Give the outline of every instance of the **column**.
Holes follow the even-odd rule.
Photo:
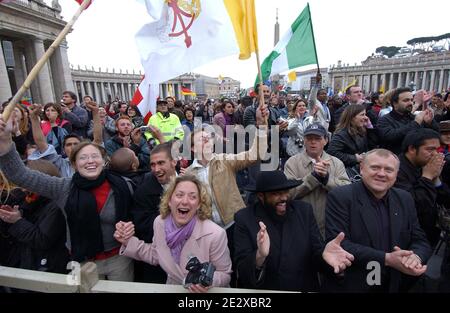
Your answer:
[[[331,87],[334,93],[335,91],[335,76],[333,73],[331,80]]]
[[[69,91],[73,91],[76,89],[73,83],[71,73],[70,66],[67,57],[67,47],[65,46],[60,48],[55,49],[55,51],[51,57],[49,62],[52,81],[56,97],[59,98],[61,97],[63,92],[67,90]]]
[[[414,83],[415,85],[417,90],[419,90],[420,89],[418,85],[419,83],[419,71],[417,71],[415,72]]]
[[[101,99],[98,88],[98,83],[96,82],[94,82],[94,87],[95,97],[95,101],[98,103],[102,102],[101,101]]]
[[[125,102],[126,98],[124,87],[124,83],[122,83],[120,84],[121,88],[122,96],[122,100],[124,100]]]
[[[390,90],[394,88],[394,73],[390,73],[389,89]]]
[[[444,69],[442,69],[440,75],[439,83],[438,87],[438,91],[439,93],[442,92],[444,87],[443,88],[444,78]]]
[[[86,92],[85,83],[86,82],[82,81],[80,83],[81,89],[81,93],[83,98],[87,93]]]
[[[88,86],[87,91],[88,95],[92,97],[94,96],[92,90],[91,82],[89,81],[88,80],[87,85]]]
[[[133,97],[132,89],[131,87],[131,83],[129,83],[128,82],[127,87],[129,98],[128,100],[131,101]]]
[[[382,75],[382,81],[380,85],[379,89],[383,89],[386,93],[388,90],[389,86],[387,86],[387,75],[386,73]]]
[[[402,87],[402,82],[401,84],[402,78],[402,74],[400,71],[398,74],[397,87],[395,88],[399,88]]]
[[[430,89],[430,90],[428,91],[433,92],[435,88],[435,83],[436,71],[434,70],[432,70],[431,74]]]
[[[408,71],[406,75],[406,84],[404,85],[409,86],[411,82],[410,79],[411,79],[410,74],[412,74]]]
[[[12,95],[8,73],[4,56],[3,51],[3,49],[0,40],[0,81],[2,82],[0,85],[0,101],[2,102],[8,100]]]
[[[40,95],[42,103],[54,102],[55,98],[51,81],[48,62],[42,68],[38,75],[37,79],[39,87]],[[45,49],[43,40],[38,38],[33,39],[34,51],[36,56],[36,60],[40,60],[45,53]]]
[[[421,89],[425,89],[426,87],[427,75],[427,71],[423,71],[422,82],[420,90]]]
[[[27,76],[25,63],[24,56],[22,48],[18,47],[17,46],[13,44],[14,55],[15,67],[14,75],[15,77],[15,81],[17,88],[20,88],[25,80],[26,76]],[[30,92],[28,89],[25,94],[26,96],[30,96]],[[1,48],[0,46],[0,50],[1,52]],[[1,78],[0,81],[2,80]]]

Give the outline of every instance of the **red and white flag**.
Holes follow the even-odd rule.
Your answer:
[[[74,0],[77,2],[81,5],[82,4],[84,0]],[[86,9],[90,7],[89,6],[92,4],[92,0],[91,0],[87,7],[86,8]]]
[[[131,105],[136,106],[144,118],[144,123],[147,124],[152,114],[156,113],[156,102],[159,95],[159,84],[153,84],[151,85],[146,81],[144,76],[142,80],[131,101]]]

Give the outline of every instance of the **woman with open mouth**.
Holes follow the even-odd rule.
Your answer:
[[[161,201],[160,208],[160,215],[154,220],[154,235],[152,243],[146,243],[134,236],[134,225],[130,222],[120,222],[116,224],[116,231],[114,235],[117,241],[122,243],[120,254],[155,265],[159,265],[167,274],[167,284],[183,284],[192,292],[206,292],[212,286],[228,287],[231,277],[231,260],[227,242],[226,231],[210,220],[212,212],[211,200],[206,188],[194,175],[177,176],[169,185]],[[192,257],[196,257],[202,267],[210,269],[211,265],[215,268],[211,285],[205,283],[207,277],[202,277],[199,282],[188,284],[188,273],[192,275],[186,268],[188,264],[192,264]]]
[[[18,154],[11,138],[13,116],[7,124],[0,115],[0,168],[8,180],[18,186],[54,201],[63,211],[69,229],[67,242],[72,260],[82,263],[89,261],[95,262],[101,279],[124,281],[133,281],[133,261],[126,257],[119,255],[120,244],[114,238],[115,224],[119,221],[128,220],[128,214],[133,204],[132,193],[132,186],[123,178],[105,169],[106,152],[102,147],[90,142],[82,142],[74,147],[70,156],[70,161],[75,170],[75,174],[70,178],[52,177],[25,167]]]

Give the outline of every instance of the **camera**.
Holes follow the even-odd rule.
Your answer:
[[[197,257],[191,257],[186,265],[186,269],[189,271],[186,277],[183,285],[186,289],[191,285],[200,284],[205,287],[212,286],[213,278],[215,270],[215,266],[208,262],[200,263]]]
[[[142,126],[138,129],[140,129],[141,133],[148,132],[152,131],[150,130],[152,129],[148,126]]]
[[[297,138],[295,139],[295,143],[299,148],[303,148],[304,144],[304,139],[302,138]]]

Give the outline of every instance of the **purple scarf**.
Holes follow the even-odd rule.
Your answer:
[[[189,223],[179,228],[176,225],[171,214],[165,219],[165,226],[166,242],[171,251],[172,256],[177,264],[180,264],[180,257],[182,249],[184,245],[191,235],[193,231],[196,224],[197,218],[198,217],[194,216]]]
[[[227,125],[233,125],[233,116],[231,115],[229,115],[224,112],[223,111],[223,116],[225,119],[225,137],[228,137],[227,130]]]

